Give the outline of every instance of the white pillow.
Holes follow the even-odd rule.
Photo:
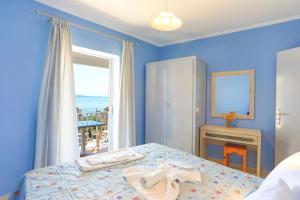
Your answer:
[[[282,179],[278,179],[280,180],[278,181],[270,187],[260,188],[256,191],[245,198],[244,200],[297,200],[295,196],[286,183]]]
[[[300,200],[300,152],[299,152],[289,157],[284,160],[277,166],[272,171],[266,178],[261,185],[258,190],[246,197],[245,200],[254,200],[258,199],[275,200],[294,200],[292,199]]]

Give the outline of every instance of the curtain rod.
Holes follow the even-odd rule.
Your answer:
[[[89,28],[76,23],[74,23],[68,20],[65,20],[69,22],[71,26],[84,30],[94,33],[98,35],[106,37],[106,38],[120,42],[121,42],[124,40],[122,39],[121,38],[110,35],[103,32],[102,32]],[[58,18],[62,19],[63,18],[57,17],[55,16],[47,13],[43,11],[35,10],[35,11],[37,14],[51,18]],[[130,42],[132,42],[131,40]]]

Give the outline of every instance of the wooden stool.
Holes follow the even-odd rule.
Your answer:
[[[247,170],[247,147],[243,145],[234,144],[228,143],[227,142],[224,146],[224,165],[227,166],[228,166],[229,161],[230,157],[230,154],[234,153],[242,157],[242,171],[246,172]]]

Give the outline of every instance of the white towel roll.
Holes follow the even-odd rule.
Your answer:
[[[166,179],[168,170],[168,168],[161,168],[142,176],[140,180],[141,181],[141,185],[145,188],[149,188],[160,182],[165,179]]]
[[[174,170],[169,171],[167,175],[167,178],[172,181],[181,182],[189,182],[197,184],[201,184],[201,174],[197,171],[189,171],[178,169],[172,169]]]

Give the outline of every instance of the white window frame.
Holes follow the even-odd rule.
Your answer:
[[[109,150],[115,150],[117,149],[118,139],[118,123],[119,119],[118,115],[119,111],[119,105],[120,83],[120,56],[103,52],[95,50],[77,46],[73,45],[72,48],[73,52],[87,55],[88,56],[96,56],[94,57],[104,58],[109,60],[110,79],[109,88],[109,105],[110,110],[109,108],[108,126],[109,130],[108,129],[109,135],[109,147],[108,145]]]

